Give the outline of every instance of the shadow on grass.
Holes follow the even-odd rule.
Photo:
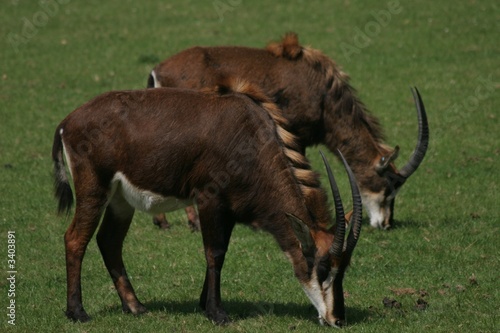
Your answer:
[[[362,231],[369,232],[373,232],[377,231],[384,232],[389,232],[394,230],[403,229],[420,229],[429,224],[424,221],[420,221],[413,219],[404,219],[404,220],[396,218],[393,222],[392,227],[386,230],[375,228],[371,226],[369,218],[365,217],[362,221]]]
[[[315,309],[312,305],[308,305],[292,303],[251,302],[251,301],[228,300],[223,302],[223,305],[233,322],[254,318],[267,316],[286,317],[293,317],[297,319],[317,323],[317,313]],[[150,313],[163,313],[181,315],[204,314],[198,304],[198,300],[175,301],[167,301],[155,300],[148,302],[143,303]],[[357,308],[347,307],[346,314],[348,325],[352,325],[363,321],[369,316],[369,312]],[[116,307],[109,307],[100,311],[100,315],[105,315],[111,312],[121,312],[121,307],[117,305]]]
[[[419,229],[426,225],[425,223],[417,221],[413,219],[402,220],[396,219],[395,219],[392,226],[389,230],[408,229]]]

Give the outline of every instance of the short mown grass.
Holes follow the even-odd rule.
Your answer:
[[[70,219],[56,216],[52,188],[50,151],[54,129],[64,116],[95,95],[113,89],[135,89],[144,87],[149,70],[159,61],[189,46],[230,44],[260,47],[290,30],[298,32],[302,43],[318,48],[336,60],[349,74],[362,99],[383,124],[390,145],[401,145],[400,165],[410,156],[416,140],[416,118],[409,87],[418,86],[427,107],[432,141],[424,163],[397,196],[395,229],[387,232],[371,229],[366,221],[345,283],[348,324],[346,331],[359,332],[395,331],[400,332],[500,332],[499,259],[499,125],[500,83],[499,9],[497,1],[411,1],[368,3],[348,1],[291,1],[280,3],[260,1],[70,1],[34,2],[11,0],[2,3],[0,87],[0,250],[0,331],[26,332],[322,332],[328,329],[318,325],[313,309],[293,275],[292,269],[269,234],[239,226],[235,229],[223,273],[222,297],[234,323],[221,329],[207,320],[197,306],[205,268],[201,234],[188,231],[183,211],[168,214],[174,227],[168,231],[157,231],[146,214],[137,213],[125,244],[124,257],[139,298],[148,306],[151,312],[139,317],[123,314],[94,240],[90,243],[83,267],[83,302],[93,321],[76,325],[64,317],[66,287],[63,236]],[[8,325],[7,231],[16,232],[16,326]],[[350,207],[349,191],[344,170],[330,155],[346,205]],[[324,174],[316,147],[307,151],[315,169]],[[392,12],[382,20],[382,11]]]

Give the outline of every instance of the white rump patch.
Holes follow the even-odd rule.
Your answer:
[[[154,88],[157,88],[162,87],[159,81],[158,81],[154,70],[151,71],[151,76],[153,77],[154,83]]]
[[[67,152],[67,150],[63,140],[62,139],[63,153],[63,154],[65,158],[67,166],[68,169],[71,177],[73,180],[73,174],[71,161],[70,156]],[[62,137],[63,132],[63,128],[61,128],[60,130],[60,134]]]
[[[166,197],[150,191],[141,189],[132,184],[123,173],[117,172],[112,180],[112,189],[110,199],[118,192],[133,208],[152,214],[174,211],[192,204],[191,200],[181,200],[175,197]]]

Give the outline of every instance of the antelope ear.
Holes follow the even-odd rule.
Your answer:
[[[379,174],[384,174],[387,169],[392,162],[398,157],[399,153],[399,146],[396,146],[392,153],[388,154],[389,155],[382,156],[379,162],[376,167],[376,169]]]
[[[289,220],[296,236],[302,246],[302,253],[314,253],[315,249],[315,244],[311,234],[308,226],[299,218],[291,214],[287,213],[286,214]]]

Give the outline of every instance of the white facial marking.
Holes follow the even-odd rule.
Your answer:
[[[320,285],[317,278],[316,273],[313,273],[309,282],[302,284],[303,289],[310,300],[317,310],[318,312],[318,318],[321,325],[324,325],[325,322],[330,326],[336,327],[335,323],[335,319],[332,314],[333,312],[333,294],[331,289],[333,280],[333,276],[329,276],[327,280],[331,280],[331,282],[327,282],[322,284],[326,287],[324,288]]]
[[[302,285],[304,291],[310,300],[313,305],[314,305],[318,312],[318,316],[323,319],[327,318],[327,306],[324,299],[322,290],[314,276],[309,282]]]
[[[119,191],[122,196],[130,205],[136,209],[153,214],[158,213],[173,211],[191,204],[191,200],[181,200],[174,197],[166,197],[150,191],[141,189],[132,184],[123,173],[117,172],[112,180],[112,187],[110,196],[110,200],[115,193],[115,191]]]
[[[327,290],[328,289],[332,286],[334,277],[332,273],[330,272],[328,275],[327,279],[324,282],[323,280],[322,286],[323,290]]]
[[[326,325],[337,327],[335,324],[335,319],[333,316],[333,291],[332,293],[333,280],[336,275],[336,271],[332,270],[327,279],[320,285],[316,271],[317,267],[315,266],[312,272],[310,281],[301,281],[302,288],[307,296],[318,312],[318,319],[321,325],[328,324]],[[289,252],[284,252],[286,256],[293,265],[294,261],[292,256]]]
[[[370,219],[370,225],[375,228],[382,228],[384,220],[384,213],[382,207],[381,209],[381,204],[384,198],[383,192],[378,193],[362,193],[362,202],[365,207]]]

